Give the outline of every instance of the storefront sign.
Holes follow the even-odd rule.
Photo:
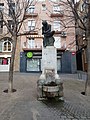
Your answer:
[[[32,58],[33,57],[33,53],[31,52],[27,52],[27,58]]]
[[[75,55],[77,53],[73,52],[72,51],[72,55]]]

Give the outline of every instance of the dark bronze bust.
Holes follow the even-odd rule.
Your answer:
[[[51,31],[51,25],[46,22],[48,21],[43,21],[42,24],[43,25],[42,29],[42,33],[44,36],[43,41],[43,45],[44,47],[49,46],[54,46],[54,42],[55,40],[53,36],[55,32],[56,31]]]

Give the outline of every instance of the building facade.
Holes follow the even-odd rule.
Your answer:
[[[77,70],[80,70],[86,72],[87,70],[87,42],[86,31],[87,17],[87,4],[85,4],[85,2],[81,0],[77,3],[77,8],[76,6],[79,15],[81,20],[85,26],[84,28],[82,24],[79,20],[76,22],[76,47],[77,45],[76,49],[77,47],[77,53],[76,51],[77,55],[76,53],[77,66]],[[78,27],[78,23],[79,25],[81,27]]]
[[[65,72],[65,69],[67,69],[66,73],[67,72],[71,72],[71,73],[76,71],[76,62],[75,63],[76,55],[75,34],[75,32],[74,21],[70,22],[70,18],[66,17],[70,14],[70,8],[67,7],[67,4],[63,4],[65,3],[58,1],[60,0],[31,0],[31,3],[26,12],[25,16],[26,18],[23,23],[19,33],[20,33],[20,37],[19,35],[18,40],[15,58],[15,65],[14,69],[15,71],[26,72],[39,72],[41,71],[42,63],[42,50],[43,44],[42,25],[42,21],[45,20],[50,24],[51,24],[51,29],[55,31],[54,37],[55,39],[54,45],[57,49],[57,61],[58,71]],[[6,64],[3,64],[3,59],[5,58],[4,62],[6,59],[10,59],[10,54],[12,50],[12,44],[10,44],[10,39],[12,37],[4,37],[9,39],[9,40],[5,39],[6,40],[2,39],[0,40],[1,46],[1,50],[0,55],[1,55],[0,59],[1,61],[0,65],[5,67]],[[5,33],[5,29],[0,21],[1,26],[0,31],[2,35],[3,31]],[[3,51],[4,44],[6,47],[6,44],[7,44],[7,47],[8,51]],[[0,8],[2,8],[4,5],[3,0],[0,4]],[[12,28],[13,26],[11,23],[11,21],[8,21]],[[8,60],[7,64],[9,67],[10,62],[9,61],[11,60]],[[4,42],[7,41],[7,43],[5,44],[2,42]],[[65,62],[69,63],[66,66]],[[72,65],[75,68],[75,69],[72,69]],[[68,66],[71,69],[69,70],[68,71]],[[14,6],[14,4],[13,0],[12,0],[13,4]],[[70,57],[71,59],[67,58]],[[73,59],[74,57],[74,61]]]

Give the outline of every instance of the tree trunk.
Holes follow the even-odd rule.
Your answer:
[[[87,73],[88,84],[90,87],[90,36],[89,35],[87,39],[88,39],[87,51],[88,61],[88,75]]]
[[[88,6],[88,11],[87,24],[87,29],[86,33],[87,37],[87,59],[88,63],[87,61],[88,65],[88,69],[87,74],[88,85],[90,86],[90,0]]]
[[[13,46],[12,51],[10,64],[9,75],[9,85],[8,92],[13,92],[13,77],[14,65],[15,55],[17,42],[17,36],[13,36],[13,43],[12,41]]]

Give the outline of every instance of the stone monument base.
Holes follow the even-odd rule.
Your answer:
[[[37,87],[38,97],[37,95],[39,101],[40,100],[47,100],[49,98],[57,98],[59,100],[63,100],[63,83],[57,73],[56,78],[55,77],[55,73],[53,71],[55,70],[49,69],[47,71],[47,68],[45,74],[41,74],[41,75],[38,81],[37,82]]]
[[[57,51],[55,47],[53,46],[47,46],[46,48],[42,48],[42,65],[41,63],[42,69],[42,73],[38,81],[37,82],[37,88],[38,96],[38,100],[41,100],[49,98],[56,97],[60,99],[63,97],[63,83],[60,78],[58,74],[57,73]]]

